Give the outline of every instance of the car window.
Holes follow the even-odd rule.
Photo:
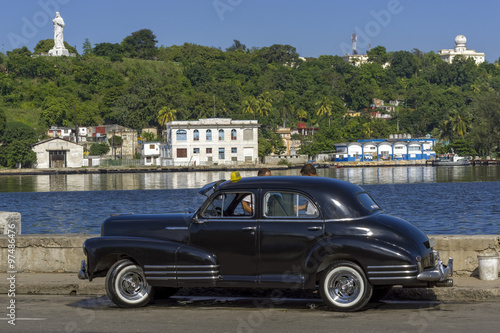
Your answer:
[[[250,217],[254,215],[255,197],[253,193],[245,192],[227,192],[223,193],[220,193],[213,197],[209,204],[205,208],[202,213],[201,216],[209,218],[240,217]]]
[[[365,208],[366,209],[370,212],[377,210],[381,210],[381,209],[375,201],[366,193],[361,193],[357,195],[358,199]]]
[[[311,218],[319,216],[319,212],[317,208],[308,198],[301,194],[290,192],[267,192],[264,197],[264,204],[265,210],[264,215],[268,217],[274,217]]]

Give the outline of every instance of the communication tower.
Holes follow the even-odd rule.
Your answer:
[[[355,32],[352,35],[352,53],[353,55],[357,55],[358,53],[356,49],[356,46],[357,36]]]

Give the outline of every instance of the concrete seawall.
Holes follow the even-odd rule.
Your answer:
[[[15,246],[16,270],[20,272],[39,273],[75,273],[79,270],[81,260],[87,259],[83,256],[82,245],[85,240],[99,235],[73,234],[37,234],[23,235],[17,234],[15,238]],[[432,236],[436,241],[436,249],[440,251],[441,258],[446,264],[449,256],[454,258],[454,270],[458,276],[477,276],[478,262],[477,256],[492,253],[500,253],[500,235],[437,235]],[[0,235],[0,272],[8,272],[7,265],[9,239],[7,235]]]

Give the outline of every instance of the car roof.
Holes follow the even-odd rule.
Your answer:
[[[254,177],[244,178],[237,182],[226,181],[216,188],[216,191],[255,191],[260,189],[264,192],[268,190],[273,191],[280,191],[301,192],[311,197],[314,203],[318,204],[325,219],[354,218],[370,215],[374,211],[366,209],[358,198],[358,194],[365,191],[359,186],[345,181],[332,178],[308,176],[265,176],[263,177]]]
[[[266,176],[262,177],[254,177],[242,178],[240,181],[236,182],[227,181],[220,185],[219,190],[254,189],[260,188],[271,189],[284,189],[295,190],[299,189],[308,192],[312,190],[315,192],[325,191],[329,192],[333,190],[343,192],[356,193],[364,191],[362,188],[356,185],[345,181],[332,178],[308,176]]]

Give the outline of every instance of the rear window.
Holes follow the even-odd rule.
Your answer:
[[[364,208],[370,212],[372,212],[376,210],[381,210],[381,209],[375,201],[366,193],[361,193],[357,195],[358,200],[360,201]]]

